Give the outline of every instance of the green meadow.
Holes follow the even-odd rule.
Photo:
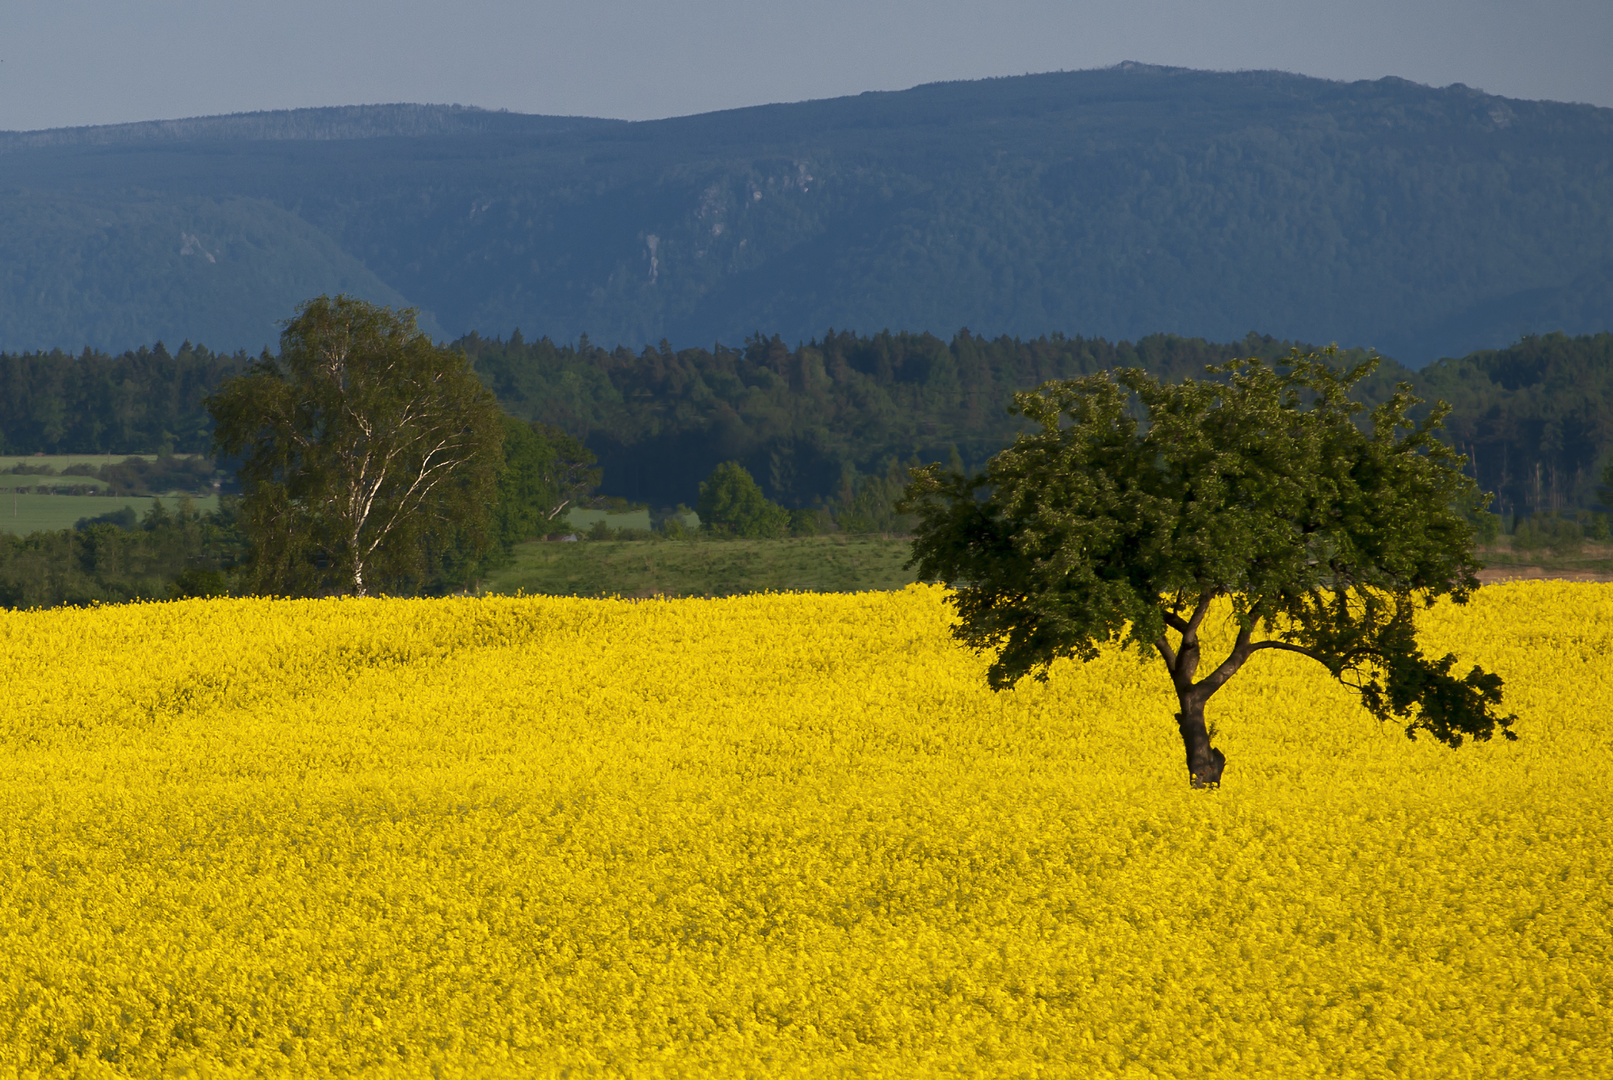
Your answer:
[[[139,517],[143,517],[157,499],[152,497],[130,496],[26,494],[11,490],[0,491],[0,532],[18,534],[71,528],[80,519],[118,512],[125,506],[131,507]],[[204,512],[216,509],[219,501],[218,496],[198,496],[191,499],[195,509]],[[162,500],[170,510],[178,505],[178,497],[170,497]]]
[[[510,563],[497,569],[481,582],[481,592],[590,596],[717,596],[766,591],[844,592],[899,589],[915,580],[912,572],[904,569],[911,543],[906,538],[871,535],[834,535],[762,540],[725,539],[534,541],[516,545]]]

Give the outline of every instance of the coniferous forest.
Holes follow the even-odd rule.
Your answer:
[[[583,442],[599,461],[603,493],[656,507],[696,503],[699,483],[722,461],[740,461],[771,499],[793,510],[832,502],[863,478],[878,477],[917,458],[979,466],[1019,430],[1007,409],[1014,391],[1107,368],[1138,366],[1170,379],[1202,375],[1205,367],[1238,356],[1283,357],[1295,343],[1257,335],[1224,344],[1157,334],[1132,343],[1063,336],[987,339],[963,331],[947,341],[928,334],[831,332],[796,346],[758,334],[740,347],[609,349],[588,342],[527,341],[518,330],[505,339],[469,335],[456,342],[511,416],[552,426]],[[1405,380],[1425,399],[1449,401],[1446,438],[1469,456],[1481,487],[1496,494],[1495,511],[1514,516],[1597,507],[1603,469],[1613,451],[1613,332],[1575,337],[1550,334],[1413,370],[1386,358],[1364,388],[1364,397],[1379,401]],[[0,353],[0,454],[207,453],[211,440],[205,396],[248,362],[245,353],[223,355],[187,343],[172,352],[160,344],[121,354]],[[1341,363],[1365,358],[1354,351],[1340,353]]]

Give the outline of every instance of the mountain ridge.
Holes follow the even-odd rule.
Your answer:
[[[1217,73],[1132,64],[1099,70],[932,83],[913,88],[644,121],[542,116],[451,106],[345,106],[0,136],[0,250],[56,286],[44,292],[0,279],[0,348],[124,348],[140,341],[204,337],[190,321],[217,295],[206,336],[219,348],[259,348],[298,302],[342,278],[368,299],[413,304],[438,335],[526,333],[629,344],[737,342],[758,331],[803,341],[832,329],[1035,334],[1063,332],[1130,340],[1160,332],[1229,340],[1249,332],[1377,348],[1414,366],[1547,331],[1593,332],[1613,326],[1613,108],[1502,98],[1459,85],[1435,89],[1395,78],[1341,83],[1274,71]],[[203,280],[180,254],[201,225],[146,225],[157,203],[173,221],[254,206],[262,242],[236,248],[229,289]],[[94,266],[70,264],[94,220],[107,256]],[[111,295],[118,319],[99,315]]]
[[[501,129],[561,130],[591,124],[605,126],[628,123],[609,119],[521,113],[453,104],[391,103],[268,110],[99,125],[88,125],[19,131],[0,131],[0,152],[16,149],[68,146],[121,146],[155,142],[251,140],[264,141],[326,141],[445,134],[481,133]]]

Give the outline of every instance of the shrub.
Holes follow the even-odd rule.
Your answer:
[[[1584,539],[1584,530],[1580,523],[1570,518],[1548,515],[1537,515],[1521,521],[1513,534],[1513,548],[1518,551],[1527,552],[1549,551],[1553,555],[1563,556],[1577,554],[1581,551]]]
[[[789,514],[784,508],[767,499],[748,471],[736,461],[719,464],[700,486],[700,500],[697,508],[703,529],[714,534],[750,538],[776,538],[787,534],[790,523]]]

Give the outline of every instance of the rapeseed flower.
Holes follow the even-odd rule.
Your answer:
[[[216,600],[0,614],[0,1077],[347,1075],[727,1077],[851,1076],[1613,1077],[1613,726],[1613,587],[1539,583],[1485,587],[1470,605],[1428,612],[1429,645],[1504,674],[1521,741],[1446,748],[1376,724],[1319,668],[1295,656],[1261,656],[1211,706],[1233,766],[1220,792],[1186,789],[1169,683],[1155,662],[1117,651],[994,695],[979,658],[951,641],[941,590],[640,602],[539,598],[432,600]]]

